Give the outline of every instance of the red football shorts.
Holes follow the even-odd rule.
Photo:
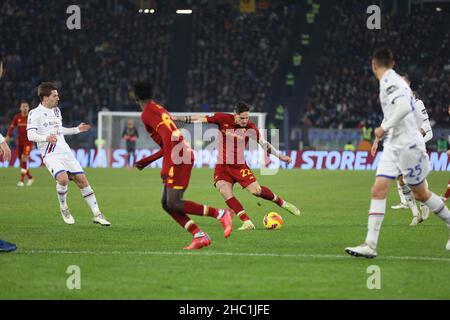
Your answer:
[[[250,168],[246,164],[234,165],[220,164],[216,164],[214,174],[214,185],[221,180],[227,181],[233,185],[237,182],[244,188],[257,180]]]
[[[188,187],[193,166],[193,163],[189,164],[183,164],[175,165],[170,167],[168,177],[163,179],[163,183],[169,188],[180,190],[184,190]]]
[[[28,156],[29,156],[32,149],[32,143],[27,143],[23,144],[19,144],[18,147],[18,151],[19,157],[23,155]]]

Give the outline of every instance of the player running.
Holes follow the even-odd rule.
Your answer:
[[[232,231],[232,211],[228,209],[218,209],[183,199],[183,195],[188,186],[194,161],[194,155],[189,145],[184,139],[167,110],[153,101],[153,85],[149,82],[139,82],[134,87],[134,92],[137,103],[142,110],[141,119],[147,131],[151,137],[161,148],[155,155],[142,159],[136,163],[137,168],[141,170],[155,160],[163,156],[163,164],[161,172],[161,176],[164,185],[161,200],[163,209],[182,227],[192,234],[193,238],[192,243],[183,249],[191,250],[196,249],[200,249],[211,244],[210,237],[197,226],[187,215],[209,216],[219,219],[224,229],[224,234],[225,238],[229,237]]]
[[[393,70],[394,60],[392,53],[388,48],[377,49],[372,58],[372,71],[380,83],[380,92],[379,96],[384,118],[380,126],[375,129],[375,135],[380,139],[384,138],[384,149],[378,167],[375,180],[371,191],[372,197],[369,211],[368,224],[368,231],[365,243],[356,247],[347,247],[344,251],[353,256],[371,258],[377,257],[376,249],[380,231],[386,208],[386,196],[392,182],[402,173],[404,180],[410,187],[416,199],[422,202],[441,219],[445,222],[450,232],[450,212],[440,197],[428,190],[426,179],[429,172],[429,161],[423,137],[417,129],[417,124],[413,113],[414,105],[414,99],[409,85]],[[450,238],[446,245],[446,249],[450,251]]]
[[[34,180],[32,176],[28,167],[29,156],[33,146],[33,143],[28,140],[27,135],[26,126],[27,128],[27,120],[29,109],[29,104],[23,101],[20,105],[20,113],[15,115],[7,133],[6,138],[6,142],[9,142],[16,126],[18,129],[17,143],[18,149],[18,155],[20,160],[20,164],[21,172],[20,180],[16,185],[23,188],[25,176],[28,177],[27,186],[31,186],[33,184]]]
[[[390,207],[394,209],[410,208],[412,212],[413,216],[410,226],[415,226],[429,218],[429,209],[422,203],[420,203],[420,212],[417,207],[416,202],[410,188],[404,181],[402,175],[400,175],[397,180],[397,189],[401,200],[400,204]],[[423,102],[418,96],[417,92],[413,92],[414,102],[414,115],[417,125],[419,131],[423,137],[425,144],[433,138],[433,134],[427,111]],[[407,83],[409,87],[411,83],[408,74],[401,74],[401,76]],[[378,143],[378,138],[376,138],[372,147],[372,156],[376,151]]]
[[[249,120],[251,106],[240,100],[235,106],[234,110],[234,114],[220,113],[216,113],[212,116],[198,116],[174,117],[178,121],[182,121],[188,123],[212,123],[218,125],[220,133],[218,141],[218,148],[222,147],[222,151],[218,153],[217,161],[214,173],[214,184],[224,199],[227,205],[235,212],[243,223],[239,230],[249,230],[256,229],[242,205],[236,198],[233,193],[233,187],[235,183],[238,183],[253,195],[275,203],[293,214],[299,216],[301,211],[294,205],[284,200],[272,192],[268,187],[262,186],[258,183],[253,173],[245,161],[244,152],[250,138],[255,140],[266,150],[282,161],[290,164],[291,158],[282,154],[262,137],[256,125]]]
[[[62,117],[60,109],[57,107],[59,100],[57,88],[53,83],[47,82],[39,84],[38,91],[38,95],[41,102],[38,107],[29,112],[27,126],[28,140],[36,142],[39,149],[45,165],[56,181],[56,189],[59,202],[61,215],[65,223],[74,225],[75,221],[71,214],[67,202],[68,184],[69,180],[73,180],[80,189],[94,216],[93,222],[105,226],[111,225],[100,211],[94,192],[89,183],[80,165],[65,140],[64,135],[72,135],[88,131],[90,126],[82,122],[78,127],[66,128],[62,126]]]
[[[124,129],[122,133],[122,138],[124,139],[126,143],[127,155],[126,167],[130,167],[130,163],[131,159],[135,159],[136,142],[139,137],[138,131],[134,124],[133,120],[129,119],[127,122],[127,126]]]

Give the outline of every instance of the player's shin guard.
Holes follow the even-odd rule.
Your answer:
[[[67,197],[68,187],[67,185],[63,186],[58,183],[56,185],[57,194],[60,205],[60,208],[65,209],[69,208],[68,207],[67,202]]]
[[[449,210],[443,201],[440,197],[433,193],[432,193],[431,197],[425,202],[425,205],[448,225],[450,226],[450,212]]]
[[[235,212],[240,219],[242,221],[246,221],[250,220],[243,207],[239,201],[234,197],[233,197],[226,201],[227,206]]]
[[[412,192],[408,185],[405,184],[404,186],[401,186],[402,193],[406,202],[408,206],[411,210],[413,214],[414,217],[419,217],[420,215],[420,213],[417,207],[417,205],[412,193]]]
[[[383,221],[386,208],[386,199],[379,200],[377,199],[372,199],[370,205],[368,221],[368,231],[365,243],[370,246],[373,250],[376,248],[381,227]]]
[[[100,210],[99,209],[95,195],[93,189],[89,186],[86,187],[81,189],[81,191],[82,195],[91,209],[94,215],[97,215]]]
[[[268,188],[264,186],[261,186],[261,194],[258,196],[260,197],[267,200],[274,202],[279,206],[282,206],[284,201],[284,200],[280,198],[276,195]]]

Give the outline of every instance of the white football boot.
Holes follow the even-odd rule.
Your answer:
[[[19,181],[17,184],[18,187],[23,187],[24,186],[24,182],[23,181]]]
[[[376,250],[372,248],[364,242],[362,245],[355,247],[348,247],[344,250],[349,254],[356,257],[364,257],[369,259],[374,258],[378,255],[377,254]]]
[[[66,224],[72,225],[76,222],[75,221],[69,209],[70,208],[62,209],[64,208],[60,208],[60,211],[63,219]]]
[[[34,181],[34,179],[30,179],[28,180],[26,185],[28,186],[32,186],[32,185]]]
[[[407,209],[409,208],[407,204],[405,203],[401,203],[403,202],[399,203],[398,205],[394,205],[390,207],[395,210],[402,209]]]
[[[422,221],[423,223],[423,219],[419,216],[415,216],[417,217],[413,217],[412,222],[411,220],[410,226],[415,226],[421,223]]]
[[[288,211],[292,214],[298,216],[300,216],[301,213],[299,209],[294,205],[286,201],[284,201],[282,205],[282,209],[283,208]]]
[[[252,220],[246,220],[248,221],[244,221],[241,227],[237,229],[242,231],[245,230],[252,230],[256,229],[254,225],[251,221]]]
[[[103,226],[110,226],[110,222],[106,220],[105,216],[100,212],[98,214],[94,215],[94,217],[93,221],[95,224],[99,224]]]

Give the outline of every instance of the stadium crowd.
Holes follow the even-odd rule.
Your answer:
[[[210,8],[206,5],[195,8],[194,13],[194,31],[192,35],[193,49],[188,74],[186,107],[187,111],[208,111],[212,110],[229,111],[238,96],[247,101],[251,101],[256,111],[262,111],[266,98],[279,65],[281,57],[287,46],[296,14],[295,7],[300,7],[298,3],[285,0],[273,2],[271,10],[260,10],[252,14],[241,13],[229,4],[222,5],[215,9]]]
[[[307,97],[305,114],[300,115],[300,122],[310,127],[335,128],[353,128],[364,125],[375,127],[382,121],[381,115],[378,96],[378,84],[371,71],[368,52],[372,52],[378,47],[385,45],[393,47],[396,60],[395,70],[409,74],[413,81],[412,88],[417,91],[427,107],[431,118],[441,126],[448,124],[448,117],[440,117],[446,113],[450,97],[450,59],[449,32],[446,39],[436,53],[436,41],[429,35],[436,34],[441,30],[444,17],[435,11],[434,7],[414,7],[411,15],[406,14],[404,9],[395,13],[384,9],[381,20],[382,24],[380,30],[370,30],[360,26],[366,26],[367,1],[350,0],[336,4],[334,10],[336,17],[329,20],[318,71],[314,78],[312,88]]]
[[[81,30],[68,30],[66,26],[68,0],[55,1],[3,0],[0,4],[0,52],[3,56],[6,74],[0,83],[0,131],[5,131],[23,98],[31,103],[32,108],[38,104],[35,88],[42,81],[55,81],[59,87],[64,118],[69,125],[80,120],[96,121],[96,114],[100,109],[119,110],[137,110],[130,96],[130,84],[137,80],[137,75],[151,76],[156,86],[156,99],[164,105],[168,100],[170,78],[178,75],[169,66],[170,51],[174,36],[174,20],[172,14],[173,1],[158,1],[158,15],[136,14],[136,1],[79,0],[78,4],[83,8]],[[436,127],[450,125],[446,112],[450,97],[450,31],[446,32],[443,43],[437,43],[432,35],[439,35],[447,16],[440,17],[432,7],[414,7],[411,15],[383,10],[381,30],[370,30],[360,27],[366,25],[368,1],[349,0],[333,4],[333,19],[328,19],[324,33],[322,54],[317,56],[319,67],[312,79],[312,87],[307,96],[304,112],[293,113],[301,125],[323,128],[356,128],[363,124],[374,126],[381,121],[377,83],[371,72],[368,56],[379,45],[393,46],[397,62],[396,69],[410,74],[413,85],[423,100]],[[185,111],[229,111],[238,96],[252,103],[256,111],[267,111],[266,100],[276,78],[276,73],[283,59],[291,55],[288,51],[290,37],[295,30],[296,20],[302,12],[305,1],[271,1],[271,10],[259,10],[251,14],[241,12],[229,1],[219,2],[215,7],[206,1],[193,1],[193,24],[191,57],[187,73]]]
[[[66,8],[73,3],[69,1],[57,1],[5,0],[0,3],[0,53],[3,53],[6,74],[0,83],[0,127],[5,127],[18,111],[20,99],[28,100],[33,107],[37,105],[36,86],[42,81],[55,81],[60,89],[61,106],[66,122],[90,119],[96,123],[96,114],[99,109],[120,110],[135,106],[129,95],[131,83],[136,80],[136,75],[151,75],[155,83],[159,101],[165,102],[169,79],[168,64],[168,55],[171,39],[170,29],[173,22],[167,15],[154,15],[151,19],[146,15],[137,14],[135,4],[130,1],[116,1],[112,7],[112,1],[91,0],[76,2],[82,9],[81,30],[69,30],[66,25],[66,19],[70,16],[66,12]],[[109,14],[98,14],[106,10]],[[163,6],[160,11],[169,10]],[[23,2],[33,2],[25,6]]]

